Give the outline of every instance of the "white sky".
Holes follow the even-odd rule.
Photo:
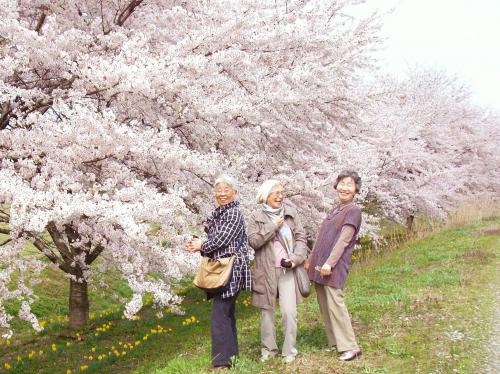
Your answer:
[[[475,102],[481,105],[486,105],[500,109],[500,0],[368,0],[365,6],[372,10],[379,9],[386,11],[394,7],[394,12],[385,16],[384,20],[383,35],[388,38],[386,44],[387,48],[383,54],[384,64],[387,70],[397,74],[403,74],[406,69],[415,65],[434,66],[456,75],[470,86]]]

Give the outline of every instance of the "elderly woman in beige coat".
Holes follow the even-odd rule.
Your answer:
[[[258,208],[252,212],[248,224],[248,238],[249,244],[255,251],[255,261],[252,276],[253,281],[252,294],[252,305],[261,309],[261,360],[264,361],[278,354],[278,347],[276,341],[275,318],[275,310],[278,298],[281,312],[284,339],[282,354],[286,363],[292,362],[297,354],[296,344],[297,322],[297,316],[296,305],[302,301],[293,268],[303,263],[307,254],[306,235],[295,208],[288,205],[283,204],[284,192],[283,184],[276,180],[267,180],[259,189],[257,196]]]

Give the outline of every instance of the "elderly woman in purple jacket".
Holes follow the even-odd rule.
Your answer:
[[[315,285],[317,297],[324,323],[328,342],[327,352],[334,349],[342,353],[338,359],[345,361],[349,361],[361,355],[361,351],[356,342],[348,311],[344,302],[343,290],[348,272],[354,247],[361,223],[361,210],[353,201],[355,195],[359,192],[361,185],[361,179],[357,173],[352,171],[344,171],[339,174],[334,185],[339,199],[339,204],[332,209],[322,223],[318,235],[314,249],[310,256],[309,262],[305,265],[310,279]]]

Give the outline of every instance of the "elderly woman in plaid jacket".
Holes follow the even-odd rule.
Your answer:
[[[230,284],[222,293],[208,294],[208,298],[213,298],[211,320],[212,366],[209,371],[228,369],[230,365],[230,357],[238,355],[238,347],[235,314],[235,303],[240,290],[251,290],[251,277],[249,267],[249,258],[246,244],[247,237],[244,219],[239,209],[239,203],[236,199],[237,195],[237,189],[234,179],[226,175],[222,175],[215,180],[215,197],[219,206],[205,222],[205,230],[207,234],[207,240],[203,242],[199,238],[191,239],[186,245],[186,249],[191,252],[197,252],[214,259],[236,255],[234,262]]]

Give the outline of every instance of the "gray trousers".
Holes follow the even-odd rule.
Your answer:
[[[285,273],[283,268],[275,268],[278,284],[279,302],[282,320],[282,327],[284,336],[284,340],[282,352],[282,356],[295,356],[297,353],[296,347],[297,321],[296,298],[295,283],[292,269],[287,269]],[[261,309],[261,334],[262,354],[269,353],[274,354],[278,354],[278,347],[276,342],[275,313],[275,309]]]
[[[346,306],[344,302],[344,296],[342,290],[315,283],[317,298],[320,309],[323,318],[328,344],[330,348],[336,346],[338,351],[341,352],[352,350],[358,348],[356,341],[349,314]]]
[[[211,314],[211,335],[212,347],[211,351],[212,357],[212,365],[217,366],[230,364],[230,357],[238,355],[238,347],[235,314],[235,304],[238,294],[230,298],[222,299],[220,295],[215,295],[213,298],[213,302]]]

